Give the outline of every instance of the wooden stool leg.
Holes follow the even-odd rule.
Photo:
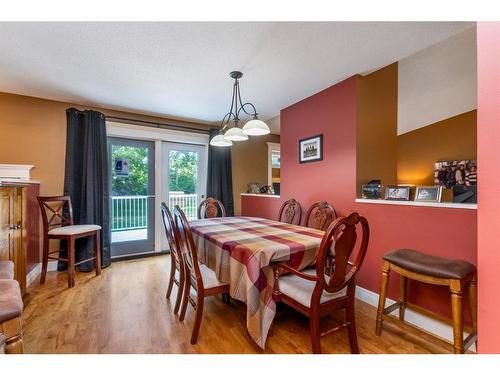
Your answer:
[[[4,334],[6,338],[6,354],[24,354],[23,341],[23,335],[21,321],[21,317],[16,317],[16,318],[6,321],[1,324],[1,328],[0,332]]]
[[[468,286],[469,297],[470,313],[471,311],[472,328],[474,333],[477,333],[477,283],[475,274],[473,278],[470,282]]]
[[[95,253],[95,270],[96,276],[100,275],[101,273],[101,255],[100,236],[100,231],[97,231],[95,235],[95,240],[94,245],[95,245],[94,249]]]
[[[405,315],[406,306],[407,298],[407,277],[400,275],[400,299],[399,318],[402,321],[404,321]]]
[[[68,243],[68,270],[67,268],[68,276],[68,287],[70,288],[74,287],[75,267],[75,240],[73,237],[69,237],[67,241]]]
[[[376,335],[380,335],[382,326],[384,312],[388,286],[389,281],[390,265],[388,261],[384,261],[382,266],[382,270],[381,285],[380,290],[379,301],[377,313],[376,330]]]
[[[46,279],[46,275],[48,266],[49,246],[49,240],[46,234],[44,234],[43,245],[42,266],[42,268],[40,278],[40,284],[44,284]]]
[[[462,289],[459,280],[453,280],[450,286],[451,294],[452,319],[453,323],[454,345],[454,354],[461,354],[464,352],[463,345],[463,322]]]

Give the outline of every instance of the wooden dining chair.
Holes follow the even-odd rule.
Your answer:
[[[75,266],[94,260],[96,276],[101,274],[100,226],[91,224],[75,225],[73,219],[73,213],[70,196],[62,196],[42,197],[37,197],[42,215],[43,227],[43,246],[42,269],[40,279],[41,285],[45,282],[49,258],[68,263],[68,288],[74,287]],[[88,237],[94,236],[94,256],[75,263],[75,240],[79,238]],[[60,250],[50,252],[49,247],[49,242],[51,239],[67,241],[67,259],[58,257],[51,256],[51,254],[58,253]]]
[[[163,225],[169,245],[171,259],[170,262],[170,272],[166,295],[166,298],[169,299],[173,288],[173,284],[176,284],[178,289],[174,309],[174,314],[176,314],[179,310],[180,305],[184,288],[185,278],[184,264],[179,245],[179,238],[173,217],[170,210],[166,204],[162,201],[161,206],[161,212]],[[178,274],[178,278],[176,278],[176,271]]]
[[[320,337],[337,331],[343,328],[348,328],[349,340],[352,353],[359,353],[355,323],[355,302],[356,274],[360,269],[367,251],[369,239],[369,227],[366,219],[357,213],[352,213],[347,217],[339,217],[329,226],[322,239],[316,261],[315,269],[301,272],[285,264],[279,263],[273,265],[275,278],[273,298],[286,304],[303,314],[309,317],[313,353],[321,353]],[[320,318],[338,309],[346,309],[346,322],[320,333]],[[357,241],[357,225],[362,229],[361,241]],[[332,269],[328,265],[328,257],[333,264]],[[287,274],[281,275],[284,270]],[[354,251],[357,246],[358,250]]]
[[[308,210],[305,217],[304,226],[311,228],[322,230],[325,230],[337,217],[334,207],[325,201],[319,201],[321,202],[314,203]]]
[[[226,217],[227,215],[226,210],[222,202],[214,198],[210,197],[201,202],[198,208],[197,215],[198,219],[210,218],[221,217]]]
[[[180,207],[176,204],[174,212],[175,222],[178,229],[179,237],[179,243],[182,251],[186,274],[185,276],[186,280],[184,290],[180,315],[179,320],[183,321],[186,313],[188,301],[196,311],[196,315],[191,338],[191,344],[196,344],[198,338],[204,306],[204,298],[220,294],[225,298],[229,293],[229,284],[221,282],[217,279],[215,272],[203,264],[199,264],[197,254],[197,249],[194,241],[189,223],[184,213]],[[191,289],[196,290],[196,302],[191,296]]]
[[[278,217],[278,221],[283,222],[290,224],[294,223],[296,216],[297,218],[296,223],[300,225],[302,214],[302,208],[299,202],[292,198],[283,203],[279,211]]]

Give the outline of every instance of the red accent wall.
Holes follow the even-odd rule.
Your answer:
[[[500,104],[500,23],[481,23],[477,26],[478,62],[478,164],[480,168],[478,186],[479,190],[478,233],[478,282],[479,292],[478,327],[479,335],[478,348],[480,353],[500,353],[500,327],[498,320],[500,313],[500,250],[499,246],[500,220]]]
[[[306,210],[312,203],[324,199],[332,203],[340,214],[345,214],[351,211],[358,211],[368,219],[371,230],[371,236],[368,253],[358,279],[358,285],[378,293],[380,278],[381,257],[387,251],[397,248],[413,248],[432,254],[467,260],[476,263],[477,247],[476,210],[367,204],[355,203],[356,189],[357,77],[352,77],[344,81],[286,108],[281,111],[281,200],[295,197]],[[444,287],[421,286],[410,283],[409,300],[438,313],[450,316],[450,300],[449,293]],[[299,139],[323,133],[323,160],[319,162],[299,164],[298,145]],[[243,203],[243,215],[249,215],[270,217],[271,211],[278,209],[263,204],[253,205],[250,210],[247,203]],[[397,298],[398,278],[392,277],[389,297]]]

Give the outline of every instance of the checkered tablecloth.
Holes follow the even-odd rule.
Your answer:
[[[275,303],[272,298],[272,294],[274,282],[272,267],[269,263],[278,261],[283,262],[299,270],[313,264],[324,232],[319,230],[288,224],[266,219],[250,217],[225,217],[190,221],[194,239],[197,246],[199,260],[214,271],[220,281],[229,283],[231,296],[247,304],[247,329],[250,335],[260,347],[264,348],[268,332],[276,311]]]

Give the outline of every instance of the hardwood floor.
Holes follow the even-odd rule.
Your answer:
[[[172,312],[176,298],[165,299],[166,286],[170,257],[167,255],[114,263],[97,277],[92,273],[76,273],[76,287],[67,289],[67,277],[65,273],[49,272],[45,285],[32,284],[23,316],[25,353],[311,353],[308,319],[285,306],[278,306],[278,312],[268,338],[265,352],[258,348],[245,331],[246,305],[233,300],[231,306],[227,306],[217,297],[207,298],[198,343],[194,346],[189,343],[194,316],[193,310],[189,308],[185,321],[181,323]],[[433,337],[424,333],[405,330],[387,322],[380,337],[374,336],[376,308],[358,300],[356,307],[358,337],[361,353],[450,353],[449,348]],[[349,353],[347,330],[322,338],[323,353]],[[343,319],[340,313],[322,322],[327,326],[335,319]],[[174,286],[173,298],[178,289]]]

